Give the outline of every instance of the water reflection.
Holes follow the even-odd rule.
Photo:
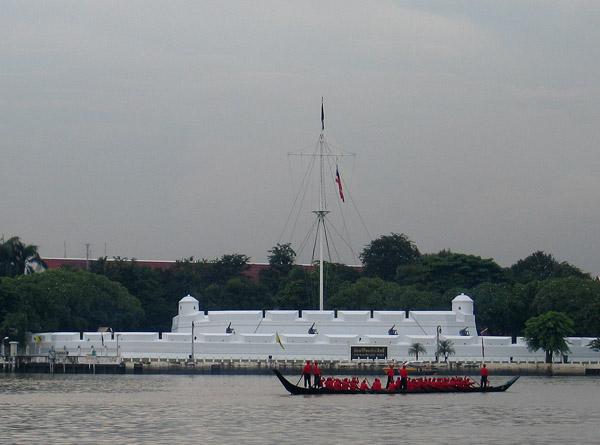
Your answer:
[[[271,376],[51,375],[0,375],[1,416],[0,437],[11,443],[41,442],[80,443],[140,442],[171,443],[184,441],[210,443],[256,443],[265,444],[286,442],[345,443],[396,443],[408,441],[419,443],[446,443],[457,440],[461,443],[554,443],[562,441],[593,444],[596,440],[597,421],[600,411],[597,401],[600,391],[600,379],[596,377],[561,378],[523,377],[506,393],[490,394],[376,395],[301,397],[287,395],[277,380]]]

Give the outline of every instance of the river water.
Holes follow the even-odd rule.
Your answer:
[[[194,375],[18,375],[0,374],[0,443],[28,444],[33,443],[204,443],[247,444],[308,443],[320,444],[373,443],[391,444],[412,442],[416,444],[435,443],[445,444],[600,443],[600,377],[522,377],[505,393],[469,394],[290,396],[274,376]],[[504,383],[509,377],[492,376],[492,384]]]

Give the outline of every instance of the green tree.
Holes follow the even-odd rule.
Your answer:
[[[165,324],[167,321],[167,314],[172,314],[173,308],[177,307],[177,302],[184,296],[189,294],[195,296],[199,301],[200,308],[207,309],[207,303],[204,293],[206,288],[210,285],[215,283],[213,267],[213,263],[206,260],[196,260],[192,257],[184,259],[178,260],[173,266],[165,270],[160,271],[159,283],[161,300],[170,308],[165,314]]]
[[[536,293],[532,303],[532,308],[539,314],[551,311],[563,312],[572,319],[575,327],[573,334],[579,336],[600,336],[600,284],[594,280],[574,277],[550,279],[538,283]]]
[[[7,337],[12,341],[17,341],[23,346],[27,341],[27,337],[30,330],[30,324],[26,313],[18,312],[12,312],[7,314],[0,324],[0,334],[3,338]]]
[[[244,277],[237,277],[229,280],[224,286],[220,286],[218,291],[215,296],[217,300],[213,302],[213,306],[207,309],[220,309],[245,310],[256,309],[254,310],[271,309],[274,305],[271,296],[266,290],[264,286],[259,283],[254,282]]]
[[[315,272],[301,267],[294,267],[286,277],[280,282],[275,298],[275,307],[279,309],[317,309],[319,306],[318,296],[315,291],[318,282],[318,278]],[[326,305],[328,305],[327,300],[326,296]]]
[[[324,273],[325,298],[327,301],[327,296],[335,295],[345,284],[355,283],[362,275],[357,270],[343,264],[326,262],[324,264],[325,275]],[[319,268],[316,264],[314,271],[315,277],[315,286],[318,281]],[[317,293],[317,285],[315,288],[315,293]]]
[[[444,250],[436,254],[427,254],[420,257],[416,264],[406,265],[399,267],[395,279],[400,285],[416,285],[424,289],[434,291],[442,294],[451,289],[461,291],[465,291],[484,282],[498,283],[506,281],[506,276],[503,269],[491,259],[483,259],[478,256],[455,253]]]
[[[26,245],[16,236],[0,243],[0,276],[13,277],[34,272],[39,268],[46,269],[46,265],[39,255],[37,246],[33,245]]]
[[[393,280],[396,274],[396,269],[400,266],[415,263],[421,255],[416,245],[404,234],[393,233],[379,237],[366,246],[360,256],[364,269],[364,273],[370,277],[377,277],[387,281]]]
[[[440,340],[438,344],[438,345],[436,353],[436,358],[440,356],[444,356],[444,361],[447,362],[449,356],[451,356],[455,354],[454,343],[450,340]]]
[[[513,285],[506,283],[483,283],[469,290],[468,295],[473,299],[478,328],[482,331],[487,330],[488,335],[509,335],[514,337],[522,335],[526,320],[537,313],[532,313],[531,306],[534,295],[526,285],[517,284]]]
[[[103,276],[81,271],[50,270],[43,273],[27,275],[12,279],[3,279],[0,283],[0,295],[9,295],[17,299],[12,303],[1,324],[1,334],[14,336],[22,342],[28,332],[77,331],[95,331],[101,326],[109,326],[117,330],[132,330],[138,328],[143,315],[139,300],[128,293],[127,289]]]
[[[545,351],[546,359],[546,363],[552,363],[554,353],[559,353],[564,356],[570,351],[565,338],[573,334],[573,321],[565,314],[561,312],[549,311],[549,312],[527,320],[524,335],[529,350],[533,352],[541,349]]]
[[[345,282],[337,293],[326,301],[327,307],[331,309],[348,310],[391,310],[394,306],[394,301],[398,301],[401,290],[396,283],[385,281],[379,278],[372,278],[362,277],[354,283]]]
[[[293,266],[295,262],[296,257],[296,253],[291,247],[290,243],[281,244],[277,243],[278,244],[268,251],[269,253],[268,257],[269,265],[274,268],[285,274],[289,272]]]
[[[146,330],[157,331],[165,331],[171,329],[173,311],[181,297],[188,294],[189,292],[177,295],[172,298],[170,294],[166,293],[161,278],[161,270],[151,268],[145,265],[140,265],[136,259],[131,259],[116,257],[111,260],[103,257],[91,263],[91,271],[97,274],[105,276],[111,280],[122,285],[134,296],[140,301],[144,316],[140,323]]]
[[[259,281],[266,286],[272,294],[276,294],[284,280],[289,274],[294,266],[296,254],[289,243],[283,244],[278,244],[268,251],[269,267],[259,271]]]
[[[414,310],[440,310],[449,309],[451,300],[458,294],[454,293],[450,299],[446,298],[437,292],[422,289],[418,286],[412,285],[414,286],[399,286],[399,293],[394,293],[390,309],[398,310],[405,310],[409,311]]]
[[[597,338],[589,342],[587,346],[591,349],[595,351],[600,351],[600,337]]]
[[[177,306],[177,302],[184,296],[190,294],[195,296],[199,301],[199,305],[203,310],[257,308],[271,309],[273,304],[272,293],[265,285],[252,282],[243,274],[248,268],[249,257],[239,254],[230,254],[211,261],[205,259],[196,260],[192,257],[179,260],[172,266],[164,270],[150,268],[139,264],[135,259],[119,258],[109,261],[104,257],[93,263],[92,270],[122,284],[129,292],[140,300],[145,315],[142,321],[145,330],[166,331],[171,328],[173,312]]]
[[[220,259],[212,261],[213,278],[215,282],[222,284],[226,283],[230,279],[242,276],[242,273],[249,268],[248,263],[251,257],[241,254],[225,254]]]
[[[552,278],[564,278],[568,277],[591,278],[591,276],[566,262],[561,263],[556,260],[553,256],[542,251],[536,251],[524,259],[520,260],[510,267],[510,273],[515,280],[522,283],[526,283],[537,280],[537,281],[546,280]]]
[[[427,352],[425,347],[420,343],[417,342],[412,344],[408,350],[408,354],[412,356],[413,354],[418,362],[419,358],[419,354],[424,354]]]

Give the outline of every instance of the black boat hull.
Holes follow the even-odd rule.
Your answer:
[[[485,387],[477,386],[473,386],[466,388],[436,388],[424,389],[402,390],[389,391],[385,390],[373,391],[334,390],[326,388],[306,388],[295,385],[287,380],[277,369],[273,369],[273,371],[288,392],[294,395],[311,395],[334,394],[421,394],[444,393],[475,393],[502,392],[506,391],[520,376],[516,376],[504,384],[499,386],[489,386]]]

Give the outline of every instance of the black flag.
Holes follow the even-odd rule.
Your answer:
[[[324,109],[323,104],[322,102],[321,113],[322,129],[323,131],[324,129]]]

